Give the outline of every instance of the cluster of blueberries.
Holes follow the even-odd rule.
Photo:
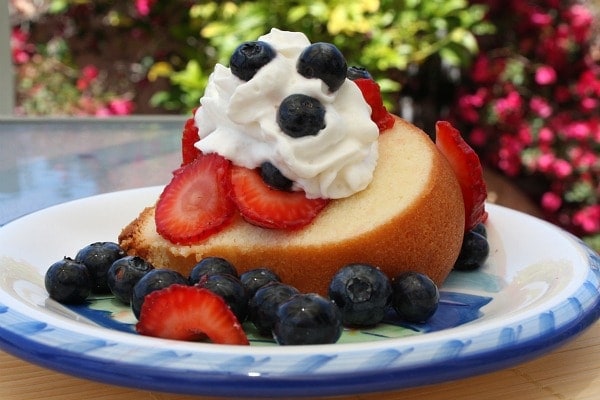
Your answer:
[[[331,281],[328,298],[313,294],[300,293],[296,288],[281,282],[280,278],[268,268],[258,268],[239,275],[234,266],[224,259],[216,257],[205,258],[194,267],[188,277],[170,269],[157,269],[139,257],[126,255],[118,244],[110,242],[97,242],[82,248],[73,259],[66,257],[50,266],[45,277],[45,286],[51,298],[65,304],[82,303],[92,294],[112,293],[119,301],[130,305],[134,314],[138,319],[145,296],[154,291],[176,284],[197,285],[208,289],[222,296],[240,322],[251,321],[260,334],[274,337],[279,344],[300,344],[333,343],[340,337],[344,325],[354,327],[375,325],[382,320],[390,303],[401,317],[408,321],[419,322],[428,318],[436,311],[439,298],[438,288],[426,275],[411,273],[402,274],[391,280],[377,268],[363,264],[351,264],[341,269]]]
[[[350,264],[340,269],[330,282],[327,298],[314,294],[301,293],[295,288],[282,282],[274,272],[266,268],[253,269],[240,275],[232,264],[222,258],[210,257],[201,260],[186,277],[174,270],[155,268],[140,257],[127,255],[118,244],[111,242],[95,242],[79,250],[74,258],[65,257],[51,265],[45,274],[45,286],[51,298],[65,304],[83,303],[92,294],[112,294],[124,304],[130,304],[134,314],[138,320],[145,295],[173,284],[199,285],[221,295],[240,322],[251,321],[261,335],[272,337],[280,344],[301,344],[334,343],[340,338],[343,327],[370,327],[382,321],[391,307],[400,319],[407,322],[418,323],[425,321],[435,313],[439,302],[439,292],[434,282],[425,275],[413,272],[403,273],[390,279],[380,269],[364,264]],[[485,225],[479,224],[476,228],[466,234],[462,250],[454,267],[457,271],[478,269],[485,261],[489,252]]]

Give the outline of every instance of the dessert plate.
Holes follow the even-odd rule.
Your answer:
[[[133,319],[128,309],[107,298],[98,298],[81,307],[65,307],[48,298],[43,285],[44,274],[49,265],[65,256],[73,256],[83,246],[96,241],[115,241],[120,229],[157,198],[161,187],[153,187],[105,194],[58,205],[26,216],[0,228],[0,348],[28,361],[69,374],[107,383],[160,391],[217,396],[278,397],[335,395],[398,389],[462,378],[511,366],[547,352],[580,332],[598,319],[600,310],[600,257],[575,237],[547,223],[516,211],[490,204],[487,227],[491,253],[485,267],[475,272],[453,272],[442,288],[442,303],[433,318],[425,325],[402,325],[392,319],[371,330],[345,332],[339,344],[280,347],[255,337],[249,347],[182,342],[139,336],[132,329]]]

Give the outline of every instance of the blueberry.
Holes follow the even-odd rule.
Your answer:
[[[84,302],[91,293],[92,283],[92,279],[86,266],[70,258],[66,257],[61,260],[54,263],[50,266],[45,275],[45,287],[50,297],[58,302],[66,304],[78,304]]]
[[[256,327],[260,334],[270,336],[276,320],[277,311],[280,305],[290,299],[291,297],[300,293],[295,287],[279,282],[271,282],[259,288],[249,302],[248,307],[248,318]]]
[[[459,255],[454,265],[455,270],[465,271],[477,269],[483,265],[489,254],[489,244],[487,238],[472,230],[465,233]]]
[[[330,43],[317,42],[305,48],[299,56],[296,67],[299,74],[307,78],[314,78],[321,79],[328,87],[331,92],[335,92],[345,82],[347,71],[347,64],[344,57],[337,47]]]
[[[362,79],[374,79],[371,75],[368,71],[368,70],[363,67],[356,66],[352,66],[348,68],[347,73],[347,78],[351,80]]]
[[[485,224],[480,222],[481,223],[479,223],[473,227],[472,231],[481,235],[482,236],[487,238],[487,230]]]
[[[248,81],[253,78],[257,71],[272,60],[276,56],[276,52],[268,43],[260,41],[253,41],[243,43],[236,48],[230,59],[230,68],[233,74],[244,81]]]
[[[75,260],[85,265],[88,269],[93,282],[92,287],[92,293],[102,294],[111,293],[107,283],[107,273],[113,262],[122,257],[126,256],[126,252],[116,243],[110,242],[95,242],[79,250],[75,257]]]
[[[362,264],[349,264],[335,274],[329,286],[329,298],[340,308],[343,324],[353,326],[368,326],[377,324],[383,319],[386,309],[390,302],[392,291],[390,279],[380,270],[370,265]]]
[[[279,345],[295,345],[326,344],[335,343],[341,335],[343,330],[340,309],[331,301],[316,294],[297,294],[278,307],[276,321],[273,330],[273,336]]]
[[[289,191],[292,189],[293,181],[284,176],[279,169],[269,162],[265,162],[261,164],[260,171],[262,179],[265,183],[273,188],[280,190]]]
[[[139,257],[135,256],[126,256],[115,261],[108,270],[107,277],[107,283],[114,296],[120,301],[125,304],[130,304],[134,285],[147,273],[155,268],[151,264]]]
[[[246,291],[250,300],[253,297],[257,290],[269,283],[274,282],[281,282],[280,277],[276,273],[269,269],[265,268],[257,268],[248,271],[240,275],[240,280]]]
[[[183,275],[176,271],[167,269],[153,269],[147,273],[134,285],[132,293],[131,304],[132,310],[135,316],[139,319],[141,309],[146,295],[157,290],[163,289],[173,284],[181,284],[185,285],[188,283],[186,278]]]
[[[197,284],[203,276],[218,274],[227,274],[238,278],[238,273],[235,267],[228,261],[220,257],[206,257],[195,265],[190,272],[189,279],[189,283],[192,285]]]
[[[325,109],[319,100],[312,97],[301,94],[292,94],[284,99],[281,103],[277,115],[277,123],[284,133],[293,138],[297,138],[316,135],[321,129],[325,128]]]
[[[212,274],[201,279],[197,286],[205,288],[222,297],[236,316],[239,322],[243,322],[246,318],[248,305],[248,297],[245,289],[238,277],[226,274]]]
[[[399,275],[392,279],[392,299],[391,303],[400,318],[408,322],[420,323],[425,321],[433,315],[437,309],[439,301],[439,292],[435,283],[426,275],[414,272],[407,272]]]

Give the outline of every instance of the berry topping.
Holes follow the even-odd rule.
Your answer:
[[[487,238],[487,229],[484,223],[482,222],[480,222],[473,227],[472,231],[479,234],[484,237]]]
[[[125,304],[130,304],[134,285],[146,274],[155,268],[151,264],[139,257],[135,256],[126,256],[116,261],[115,261],[109,269],[107,275],[107,283],[113,295],[120,301]]]
[[[136,326],[138,333],[151,336],[179,340],[200,340],[208,337],[213,343],[222,344],[249,345],[248,340],[239,322],[221,297],[208,290],[192,286],[178,285],[173,285],[165,289],[156,291],[147,296],[141,311],[140,319]]]
[[[54,263],[50,266],[45,275],[45,287],[50,297],[51,298],[63,304],[78,304],[84,302],[91,293],[92,283],[92,279],[86,266],[70,258],[66,257],[61,260]]]
[[[126,252],[116,243],[112,242],[95,242],[79,250],[75,257],[75,261],[82,263],[88,268],[92,282],[92,293],[102,294],[111,293],[107,283],[107,273],[114,261],[126,256]]]
[[[268,43],[260,41],[252,41],[243,43],[236,48],[230,59],[230,68],[233,74],[244,81],[248,81],[253,78],[257,71],[272,60],[276,56],[276,52],[274,50]]]
[[[271,336],[272,332],[277,316],[277,311],[280,305],[289,300],[291,297],[300,293],[297,289],[292,286],[278,282],[273,282],[265,285],[257,290],[255,294],[250,299],[248,306],[248,318],[256,327],[260,334],[267,336]]]
[[[392,279],[392,306],[403,321],[418,323],[424,322],[432,316],[437,309],[439,302],[439,292],[437,287],[433,281],[427,276],[423,274],[412,272],[408,272],[399,275]]]
[[[373,79],[358,78],[353,81],[361,91],[364,98],[371,108],[371,120],[376,123],[380,132],[382,132],[393,127],[395,120],[392,114],[389,113],[385,107],[382,99],[379,85]]]
[[[142,306],[147,295],[155,291],[163,289],[171,285],[176,284],[187,285],[187,279],[177,271],[166,269],[154,269],[146,274],[134,285],[132,293],[131,304],[132,310],[135,316],[139,319]]]
[[[489,254],[489,244],[487,238],[479,233],[475,229],[465,233],[461,249],[457,260],[454,265],[454,269],[464,271],[477,269],[483,265]]]
[[[301,94],[292,94],[284,99],[280,104],[277,115],[277,123],[284,133],[293,138],[297,138],[316,135],[321,129],[325,128],[325,114],[326,110],[319,100],[312,97]]]
[[[372,266],[364,264],[349,264],[336,273],[331,281],[328,292],[330,299],[341,309],[343,324],[351,326],[369,326],[377,324],[383,319],[392,294],[390,279],[380,270]]]
[[[222,297],[235,315],[239,322],[243,322],[246,318],[248,302],[248,297],[244,287],[237,277],[227,274],[212,274],[202,278],[196,286],[205,288]]]
[[[469,231],[479,223],[484,222],[487,218],[487,213],[485,210],[485,202],[487,195],[487,191],[485,182],[483,178],[483,170],[478,156],[475,152],[464,140],[459,131],[448,122],[439,120],[436,124],[436,145],[449,162],[459,182],[462,192],[465,209],[465,232]]]
[[[164,189],[156,205],[155,216],[157,231],[163,237],[176,244],[189,244],[197,242],[222,229],[231,221],[235,211],[235,207],[228,195],[228,186],[230,162],[216,154],[207,154],[199,157],[191,163],[177,170],[171,181]]]
[[[231,174],[231,195],[243,218],[250,223],[267,228],[294,229],[303,227],[310,223],[328,203],[328,199],[308,199],[302,191],[289,192],[274,189],[265,184],[258,171],[232,165]]]
[[[219,274],[222,275],[231,275],[238,278],[238,273],[235,267],[228,261],[219,257],[207,257],[204,258],[194,266],[190,272],[189,279],[189,283],[192,285],[196,284],[201,281],[202,278],[206,276]]]
[[[186,122],[184,126],[182,137],[182,161],[181,166],[187,165],[197,158],[201,154],[200,150],[195,147],[195,143],[199,140],[199,131],[195,124],[194,118],[189,118]]]
[[[275,189],[288,191],[292,189],[293,181],[284,176],[279,169],[269,162],[265,162],[261,164],[260,170],[261,176],[265,183]]]
[[[299,294],[292,297],[287,301],[279,306],[277,310],[277,318],[273,330],[273,336],[279,345],[295,345],[326,344],[335,343],[341,335],[343,330],[340,310],[333,302],[316,294]]]
[[[373,78],[366,68],[358,66],[352,66],[348,68],[347,73],[347,78],[351,80],[355,80],[360,78],[373,80]]]
[[[244,273],[240,276],[240,280],[246,291],[248,295],[249,299],[251,299],[257,291],[257,290],[266,285],[272,282],[281,282],[280,277],[276,273],[269,269],[265,268],[257,268],[248,271]]]
[[[317,42],[306,47],[300,55],[296,66],[298,73],[307,78],[314,78],[321,79],[328,87],[331,92],[335,92],[344,82],[346,78],[347,68],[347,64],[344,57],[337,47],[329,43]]]

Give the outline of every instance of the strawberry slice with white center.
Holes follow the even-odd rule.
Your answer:
[[[235,206],[228,195],[229,185],[230,162],[217,154],[202,154],[193,161],[175,171],[172,180],[164,189],[156,204],[155,217],[157,232],[163,237],[176,244],[193,244],[224,228],[232,219],[235,212]]]
[[[459,131],[446,121],[438,121],[436,124],[436,137],[435,142],[437,147],[449,162],[454,172],[458,179],[461,189],[465,207],[465,232],[469,231],[480,222],[484,222],[487,218],[487,213],[485,209],[485,201],[487,197],[487,190],[483,175],[482,167],[478,156],[475,152],[464,140]]]
[[[202,340],[207,338],[215,344],[248,345],[249,341],[241,325],[222,297],[205,288],[175,284],[166,288],[152,292],[146,296],[140,314],[140,318],[136,326],[137,332],[143,335],[179,340]]]
[[[233,165],[231,171],[231,195],[243,218],[250,223],[262,227],[276,229],[299,229],[310,223],[328,203],[329,200],[320,198],[308,199],[303,191],[287,191],[275,189],[267,185],[263,180],[258,170],[253,170]]]

